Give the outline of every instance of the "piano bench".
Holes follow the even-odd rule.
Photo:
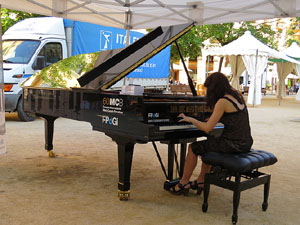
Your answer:
[[[271,165],[277,162],[277,158],[271,153],[265,151],[252,149],[250,152],[245,153],[235,154],[212,152],[205,153],[202,157],[203,162],[212,166],[210,172],[205,175],[204,186],[204,198],[202,206],[202,211],[207,213],[208,203],[208,199],[210,184],[213,184],[220,187],[234,191],[233,200],[233,208],[232,223],[236,225],[238,218],[237,214],[241,191],[242,191],[264,184],[264,199],[262,205],[262,210],[266,212],[268,205],[268,199],[271,175],[263,173],[258,171],[259,168]]]

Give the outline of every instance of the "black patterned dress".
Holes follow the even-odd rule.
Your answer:
[[[191,146],[193,152],[197,155],[201,156],[206,152],[215,152],[238,153],[246,152],[250,151],[253,141],[251,134],[251,128],[250,130],[248,111],[246,105],[241,111],[238,107],[236,103],[229,98],[224,96],[223,98],[231,102],[238,111],[232,112],[224,112],[223,116],[221,117],[220,122],[224,124],[224,128],[222,133],[220,137],[208,136],[207,140],[195,142]]]

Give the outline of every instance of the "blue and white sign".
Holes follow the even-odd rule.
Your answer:
[[[104,30],[101,30],[100,33],[100,50],[108,50],[112,49],[112,32]]]
[[[84,22],[72,21],[64,19],[65,26],[73,26],[73,55],[88,53],[107,50],[120,48],[124,48],[126,45],[126,30],[117,28],[107,27]],[[129,74],[128,77],[139,78],[164,78],[169,77],[170,53],[170,47],[168,47],[153,57]],[[130,31],[129,44],[133,43],[144,35],[143,33],[132,31]]]

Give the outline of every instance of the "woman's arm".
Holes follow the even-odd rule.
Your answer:
[[[177,116],[183,118],[178,122],[187,122],[191,123],[197,127],[197,128],[206,132],[207,133],[209,133],[219,121],[223,114],[225,110],[225,102],[223,99],[219,99],[214,108],[213,112],[211,116],[208,120],[207,122],[203,122],[191,117],[185,116],[182,112],[179,116]]]

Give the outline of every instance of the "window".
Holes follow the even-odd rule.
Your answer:
[[[60,43],[47,43],[42,49],[39,54],[39,56],[44,56],[45,58],[46,67],[62,59],[62,47]]]
[[[32,56],[33,55],[40,44],[40,41],[26,40],[5,40],[7,41],[3,41],[3,62],[8,63],[27,64],[30,60]]]

